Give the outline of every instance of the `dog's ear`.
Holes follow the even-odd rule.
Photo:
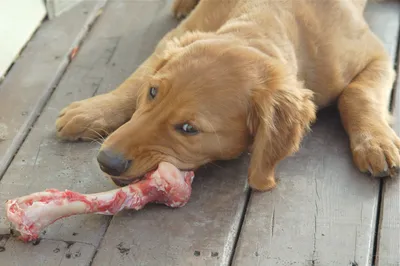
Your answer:
[[[302,83],[298,82],[295,77],[286,74],[283,67],[278,65],[266,65],[266,75],[256,88],[251,91],[251,105],[248,123],[250,133],[254,137],[251,149],[252,150],[248,176],[249,180],[249,185],[254,189],[262,191],[268,190],[275,187],[275,168],[278,162],[297,151],[299,149],[300,143],[305,133],[316,117],[316,107],[312,100],[313,96],[312,91],[304,88]]]

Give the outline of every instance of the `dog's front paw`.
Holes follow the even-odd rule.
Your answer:
[[[180,19],[182,19],[186,17],[196,6],[199,0],[175,0],[173,4],[173,6],[172,10],[175,17],[175,18]]]
[[[72,103],[61,111],[56,121],[57,136],[62,139],[71,141],[80,140],[91,140],[103,137],[109,134],[125,122],[121,120],[121,116],[111,115],[116,112],[113,108],[115,100],[112,95],[104,94],[106,95],[101,95],[81,101],[74,102]]]
[[[271,190],[275,188],[277,184],[276,183],[274,175],[266,175],[265,173],[261,175],[258,175],[254,173],[249,173],[248,182],[249,186],[254,190],[258,191],[263,192]]]
[[[352,140],[351,146],[353,155],[354,162],[360,170],[360,171],[368,173],[373,176],[380,178],[389,176],[392,177],[398,175],[400,164],[400,156],[399,152],[400,146],[400,140],[393,129],[388,126],[383,126],[374,132],[365,132],[358,134],[356,138]]]

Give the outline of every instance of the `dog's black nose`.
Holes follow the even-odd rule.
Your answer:
[[[126,172],[132,163],[132,161],[130,160],[125,159],[122,155],[112,151],[108,149],[104,149],[99,152],[99,153],[97,157],[97,160],[99,164],[102,171],[110,175],[115,176],[119,176]]]

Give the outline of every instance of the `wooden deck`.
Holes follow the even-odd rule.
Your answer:
[[[325,110],[319,114],[319,120],[304,140],[300,152],[280,164],[278,171],[279,185],[275,190],[265,193],[254,193],[249,190],[246,183],[248,157],[204,167],[196,173],[191,200],[184,208],[172,209],[158,205],[150,205],[138,212],[126,210],[115,216],[85,215],[63,219],[48,227],[39,243],[25,244],[6,236],[0,236],[0,266],[107,265],[185,266],[190,265],[331,266],[400,266],[400,179],[380,180],[370,178],[358,172],[352,163],[347,139],[335,110]],[[111,90],[124,80],[150,53],[161,36],[177,24],[170,14],[171,1],[163,0],[142,1],[99,1],[84,2],[55,20],[45,22],[24,50],[0,86],[0,201],[49,188],[69,189],[85,193],[104,191],[115,187],[99,171],[95,156],[99,145],[95,143],[67,143],[58,141],[54,136],[55,120],[60,109],[69,103]],[[400,17],[400,1],[369,3],[366,14],[371,27],[384,42],[393,59],[397,61]],[[4,216],[4,206],[0,205],[0,234],[6,234],[8,226]],[[75,46],[79,46],[79,53],[71,59],[70,54]],[[400,117],[400,108],[395,104],[394,111],[395,117]],[[400,135],[400,118],[393,126]],[[400,102],[400,92],[394,95],[395,103]]]

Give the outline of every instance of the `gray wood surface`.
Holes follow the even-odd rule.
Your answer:
[[[5,200],[50,188],[69,189],[84,193],[90,193],[108,190],[116,187],[100,172],[96,160],[98,143],[63,143],[55,138],[55,122],[60,110],[71,102],[80,99],[88,98],[96,93],[105,76],[108,67],[112,68],[109,56],[115,47],[115,39],[101,36],[102,29],[98,29],[95,41],[85,43],[69,66],[52,96],[7,170],[0,182],[0,202],[5,202]],[[89,265],[109,223],[111,216],[93,215],[81,215],[60,220],[47,228],[42,237],[44,239],[37,245],[25,244],[13,238],[3,238],[1,246],[5,248],[0,254],[0,265]],[[3,219],[3,225],[7,225],[4,220],[4,205],[0,204],[1,221]],[[96,34],[88,33],[87,39]],[[75,15],[69,19],[78,19]],[[95,24],[93,29],[97,29]]]
[[[280,179],[277,189],[266,194],[252,193],[235,254],[233,265],[322,265],[371,265],[372,261],[380,181],[372,179],[362,174],[353,166],[347,137],[343,130],[338,116],[335,110],[328,110],[321,113],[312,133],[304,140],[301,150],[294,156],[284,161],[280,166],[277,174]],[[391,56],[395,59],[399,27],[399,3],[395,1],[369,4],[365,13],[372,29],[383,41]],[[387,205],[388,212],[397,207],[397,215],[387,215],[386,251],[389,258],[394,259],[395,253],[399,254],[398,243],[398,205],[398,186],[392,186],[392,204]],[[395,225],[393,221],[397,221],[397,231]]]
[[[53,266],[88,266],[95,251],[96,247],[85,243],[73,242],[66,242],[46,239],[41,241],[38,245],[22,245],[15,241],[7,241],[4,246],[5,251],[0,253],[0,266],[42,266],[46,265]]]
[[[281,163],[278,170],[279,184],[273,192],[250,194],[246,183],[248,155],[235,160],[208,165],[198,171],[193,185],[193,196],[184,208],[172,209],[159,205],[149,205],[141,211],[125,211],[115,216],[85,215],[63,219],[47,228],[39,245],[25,244],[12,238],[0,236],[0,266],[19,265],[155,265],[229,265],[232,258],[234,265],[260,265],[264,266],[308,265],[313,266],[371,265],[378,203],[382,202],[376,263],[381,266],[399,266],[400,203],[400,179],[384,181],[381,202],[379,197],[380,181],[364,176],[353,166],[347,139],[335,110],[330,109],[321,113],[312,133],[306,137],[299,152]],[[94,15],[94,1],[86,1],[91,8],[84,20],[77,15],[71,17],[55,31],[47,24],[37,33],[0,88],[0,140],[3,170],[18,148],[18,152],[0,182],[0,201],[49,188],[69,189],[84,193],[104,191],[115,187],[101,173],[96,161],[98,143],[67,143],[58,141],[54,136],[55,120],[60,110],[71,102],[109,91],[121,83],[149,55],[160,38],[177,23],[170,15],[171,0],[149,1],[110,1],[88,35],[75,58],[63,74],[68,62],[66,56],[74,45],[72,33],[76,36],[86,33],[90,14]],[[399,2],[390,1],[369,5],[366,14],[372,28],[384,42],[391,55],[395,58],[399,26]],[[58,40],[65,40],[65,44],[58,48],[48,44],[49,34]],[[0,204],[0,230],[4,221],[4,206]],[[47,100],[47,104],[29,133],[29,129]],[[60,82],[50,99],[52,88],[60,77]],[[62,54],[60,58],[47,57],[57,51]],[[400,134],[400,123],[396,122],[395,127]],[[42,62],[33,69],[32,62]],[[400,116],[398,107],[394,113]],[[40,33],[47,28],[48,34]]]
[[[390,179],[383,181],[383,184],[381,200],[381,207],[379,223],[379,231],[377,247],[376,266],[400,266],[400,177],[396,178]],[[400,76],[398,73],[395,99],[394,97],[395,105],[393,112],[395,120],[393,127],[398,134],[400,134]]]
[[[105,4],[103,0],[96,1],[84,1],[58,18],[51,21],[45,21],[34,35],[32,39],[27,45],[0,86],[0,179],[16,152],[28,133],[31,126],[34,122],[51,94],[54,88],[69,62],[69,55],[71,51],[82,39],[85,35],[89,26],[96,18],[98,9]]]
[[[380,212],[378,230],[378,239],[376,251],[375,265],[380,266],[400,266],[400,181],[399,177],[382,181],[382,191],[380,203]],[[371,4],[366,12],[369,19],[374,22],[371,27],[375,32],[384,42],[393,59],[396,58],[397,48],[399,37],[400,9],[400,1],[391,1],[384,3],[376,4]],[[393,114],[395,118],[395,122],[393,126],[397,133],[400,134],[400,78],[398,75],[394,98],[395,104],[395,108]]]

